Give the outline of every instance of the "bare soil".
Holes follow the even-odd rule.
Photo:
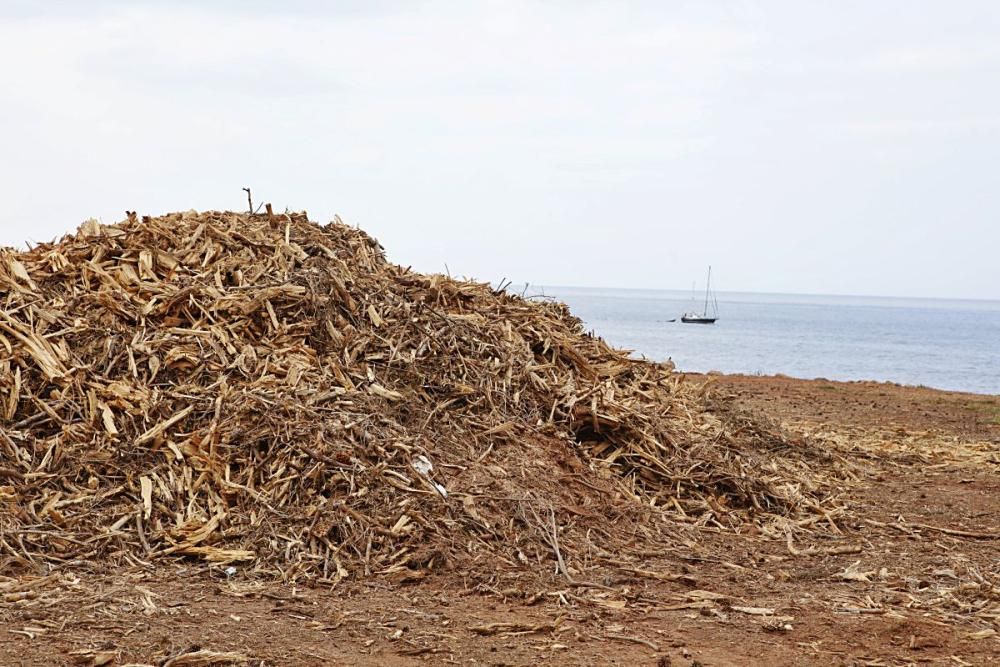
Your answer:
[[[301,588],[291,584],[267,583],[199,565],[172,562],[146,569],[125,565],[117,572],[78,563],[44,585],[0,588],[0,665],[110,664],[391,665],[444,664],[512,665],[555,664],[660,665],[986,665],[1000,658],[1000,398],[882,384],[795,380],[781,377],[691,376],[689,382],[707,381],[748,408],[763,411],[793,433],[822,443],[851,477],[828,516],[786,527],[784,534],[741,534],[705,525],[680,525],[661,551],[622,554],[620,568],[608,556],[600,573],[587,568],[586,581],[557,574],[555,567],[528,565],[516,573],[497,566],[494,578],[448,570],[416,582],[342,581],[333,587]]]

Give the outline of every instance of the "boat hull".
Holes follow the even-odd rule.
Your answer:
[[[708,324],[714,324],[718,319],[714,317],[681,316],[681,323]]]

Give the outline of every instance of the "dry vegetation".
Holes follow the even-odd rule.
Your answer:
[[[421,275],[387,262],[379,244],[362,232],[339,222],[319,227],[301,214],[188,213],[103,225],[89,220],[74,234],[24,252],[0,249],[0,587],[5,619],[20,619],[17,632],[32,641],[59,626],[43,610],[62,610],[62,626],[95,627],[108,600],[125,600],[146,615],[170,614],[161,598],[177,590],[159,578],[167,570],[225,581],[224,595],[261,599],[273,587],[300,584],[351,591],[423,580],[453,605],[456,587],[520,601],[536,616],[493,616],[467,625],[469,637],[562,636],[571,627],[582,642],[598,613],[691,613],[698,622],[745,623],[776,636],[791,631],[795,616],[768,592],[769,581],[791,581],[792,563],[830,563],[823,586],[844,588],[822,608],[862,618],[912,608],[992,642],[998,617],[997,572],[977,553],[931,571],[952,577],[937,587],[893,569],[900,561],[873,558],[877,535],[993,544],[995,529],[898,520],[858,495],[872,480],[915,464],[996,467],[996,441],[951,449],[881,431],[786,419],[782,427],[761,416],[759,404],[707,389],[663,365],[639,361],[589,335],[561,303],[526,300],[485,284]],[[248,661],[237,645],[220,650],[175,646],[156,651],[156,664],[189,665]],[[613,623],[599,636],[644,651],[662,651],[658,641]],[[85,663],[118,660],[124,650],[88,648],[77,656]],[[408,648],[414,656],[438,651],[429,638]],[[840,400],[840,384],[808,399]],[[690,570],[699,562],[716,574]],[[110,583],[111,572],[132,573]]]
[[[544,480],[552,465],[572,465],[593,489],[593,533],[613,539],[601,517],[629,511],[606,499],[620,495],[669,508],[684,517],[727,526],[793,512],[822,511],[802,452],[748,418],[708,408],[700,391],[684,383],[666,367],[633,360],[588,334],[561,304],[527,301],[482,284],[417,274],[387,262],[378,244],[361,231],[338,223],[322,227],[299,215],[183,214],[103,226],[91,220],[59,242],[0,256],[0,282],[5,290],[0,318],[0,390],[5,508],[0,545],[8,567],[102,559],[139,564],[170,555],[199,558],[218,564],[242,563],[283,579],[379,574],[410,578],[457,558],[490,555],[515,565],[545,553],[553,554],[567,499]],[[582,549],[580,527],[561,539],[564,549]]]

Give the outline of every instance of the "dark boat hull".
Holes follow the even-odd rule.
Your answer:
[[[681,323],[710,324],[714,324],[718,318],[710,317],[699,317],[681,316]]]

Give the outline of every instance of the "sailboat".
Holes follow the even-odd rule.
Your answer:
[[[713,324],[718,320],[718,310],[717,301],[712,294],[713,313],[709,314],[711,267],[709,265],[706,287],[704,307],[701,313],[690,312],[682,314],[681,323]]]

